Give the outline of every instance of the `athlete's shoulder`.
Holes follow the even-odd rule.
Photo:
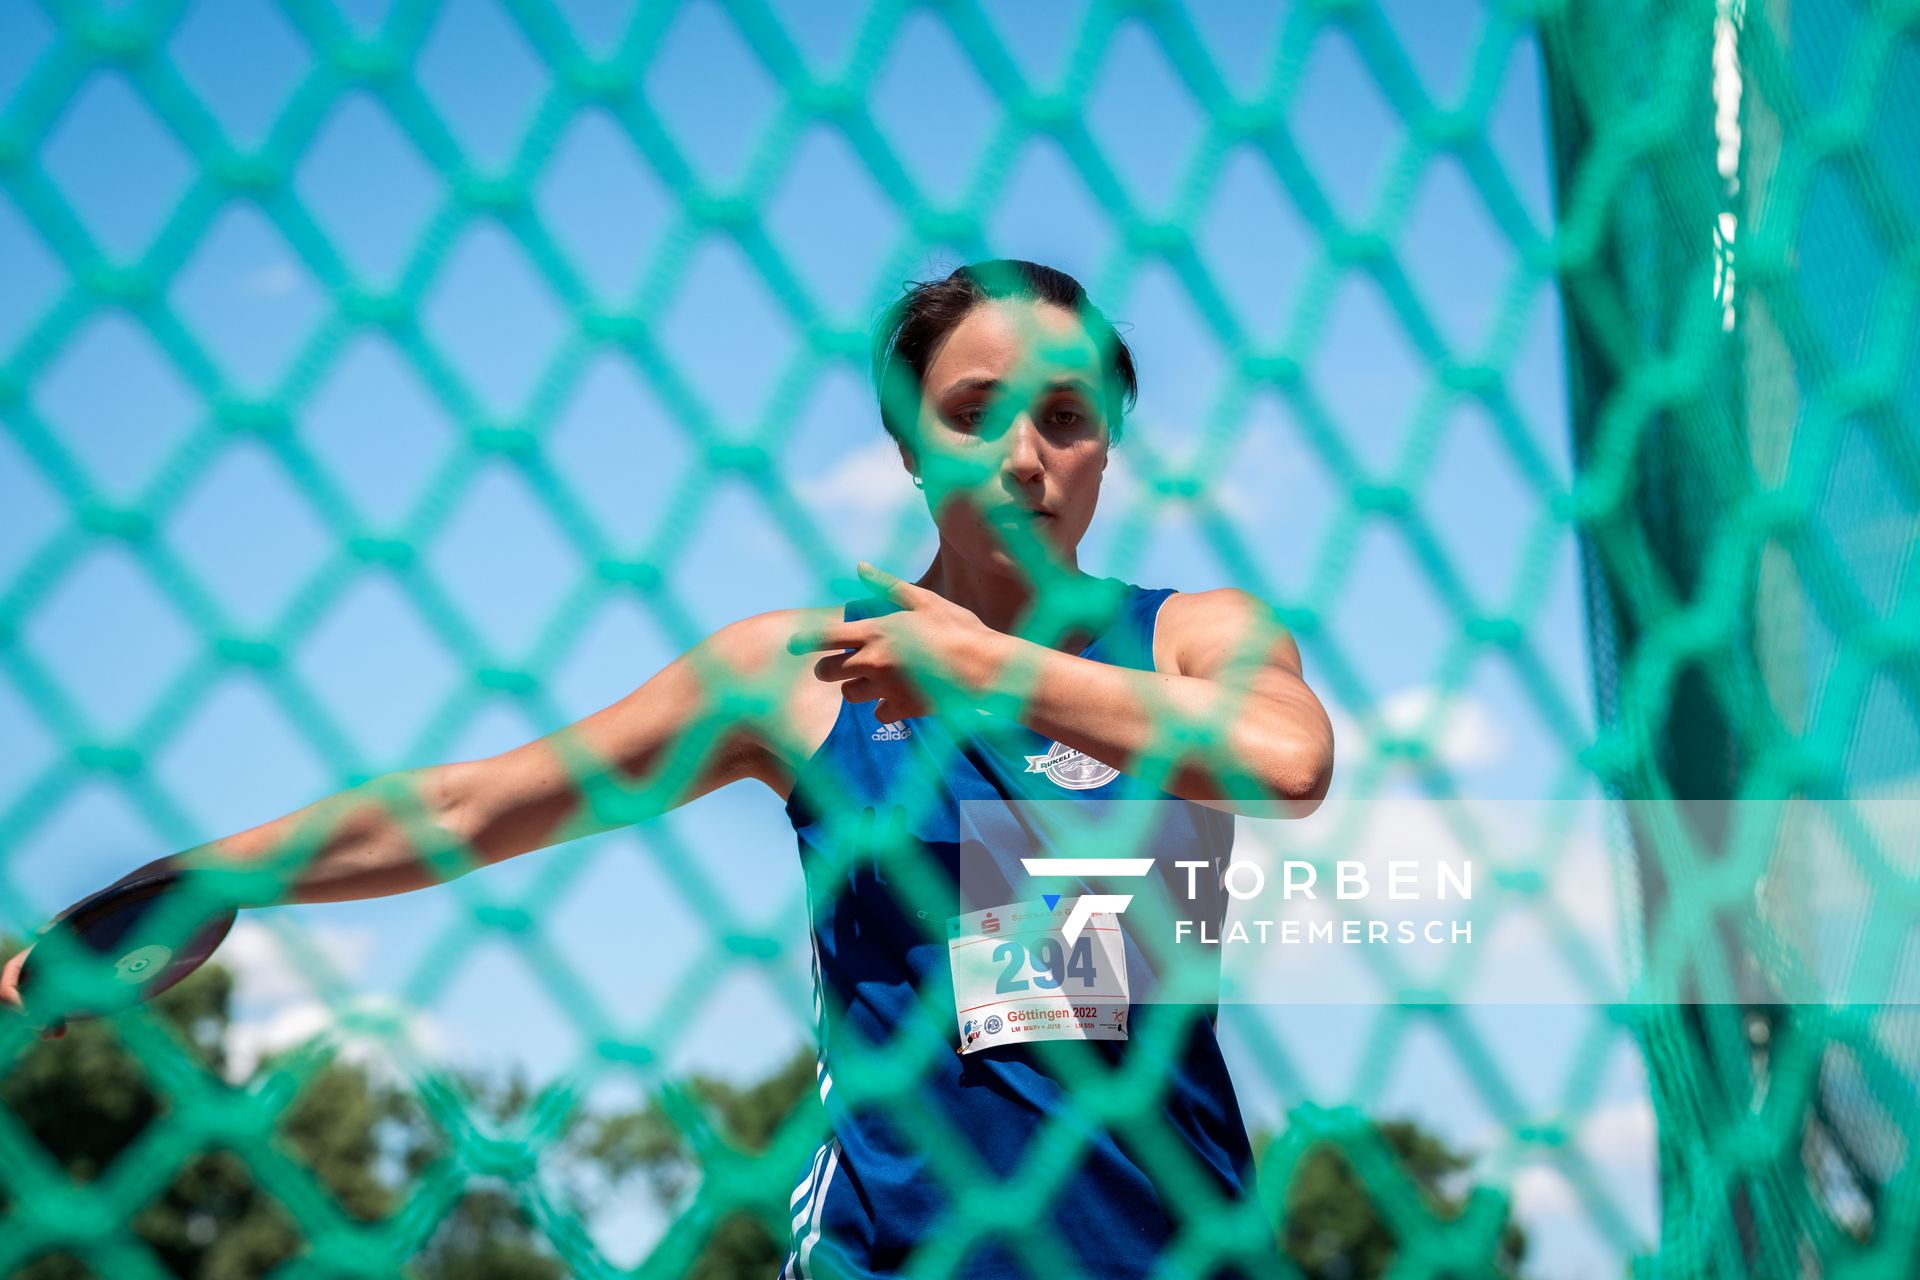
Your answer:
[[[1155,637],[1156,656],[1164,654],[1171,666],[1165,668],[1180,674],[1210,676],[1219,670],[1220,664],[1249,649],[1264,655],[1266,661],[1301,672],[1298,644],[1271,605],[1244,589],[1230,586],[1194,592],[1175,590],[1160,604]]]
[[[785,800],[801,763],[817,750],[830,731],[841,700],[838,685],[810,678],[809,669],[819,656],[818,652],[794,652],[789,644],[794,636],[810,632],[842,619],[843,605],[775,609],[744,617],[717,629],[700,646],[720,670],[734,672],[784,691],[779,714],[759,723],[735,740],[743,753],[742,775],[759,779]]]
[[[839,620],[842,615],[842,605],[780,608],[744,617],[719,628],[702,642],[702,647],[710,654],[741,670],[757,670],[767,662],[798,656],[790,653],[788,643],[794,635]]]

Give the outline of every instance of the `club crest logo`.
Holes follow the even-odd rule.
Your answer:
[[[1069,789],[1082,790],[1096,788],[1112,780],[1120,772],[1115,768],[1057,741],[1052,743],[1045,754],[1025,756],[1027,773],[1042,772],[1058,785]]]
[[[871,740],[878,741],[893,741],[902,740],[912,737],[911,730],[904,722],[882,723],[870,736]]]

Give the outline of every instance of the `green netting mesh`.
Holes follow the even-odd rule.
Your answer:
[[[1672,14],[1659,5],[1573,11],[1547,26],[1570,323],[1575,430],[1588,491],[1584,523],[1606,774],[1620,793],[1653,800],[1834,798],[1836,816],[1781,822],[1773,839],[1811,848],[1829,821],[1848,828],[1837,856],[1792,878],[1724,874],[1741,861],[1742,834],[1725,806],[1697,805],[1691,831],[1633,830],[1648,925],[1687,912],[1710,930],[1726,910],[1755,909],[1770,923],[1774,951],[1873,973],[1866,1004],[1778,1003],[1778,970],[1727,948],[1730,1003],[1648,1006],[1643,1032],[1660,1126],[1663,1263],[1679,1274],[1899,1273],[1913,1267],[1914,1240],[1889,1211],[1913,1173],[1895,1156],[1911,1132],[1916,1043],[1899,976],[1903,910],[1875,896],[1911,879],[1910,836],[1862,818],[1875,800],[1911,800],[1917,759],[1909,668],[1914,618],[1909,578],[1915,470],[1910,238],[1918,206],[1906,126],[1916,90],[1913,36],[1891,12],[1845,6],[1723,3]],[[1862,894],[1841,924],[1814,906],[1839,881]]]
[[[717,184],[656,110],[645,74],[661,57],[676,8],[645,5],[612,42],[585,41],[574,8],[511,0],[501,10],[545,90],[505,159],[473,156],[420,85],[422,49],[441,6],[398,0],[378,21],[306,0],[274,8],[306,53],[297,81],[257,143],[232,136],[175,62],[170,35],[199,10],[187,0],[99,8],[44,0],[32,12],[51,32],[0,118],[0,188],[65,279],[0,357],[0,421],[63,517],[0,589],[0,673],[39,731],[58,743],[0,810],[0,849],[14,850],[101,780],[165,832],[195,829],[151,764],[199,702],[235,671],[251,672],[355,798],[389,806],[446,873],[472,868],[406,772],[380,773],[287,660],[348,590],[370,577],[391,584],[456,656],[463,678],[406,753],[421,766],[443,758],[477,708],[516,699],[535,721],[557,728],[551,676],[587,618],[607,598],[631,598],[656,620],[677,649],[703,630],[673,573],[725,482],[747,486],[811,577],[796,597],[839,599],[858,589],[781,466],[789,422],[825,369],[863,370],[866,320],[932,247],[991,257],[993,214],[1019,148],[1050,137],[1116,230],[1113,251],[1087,277],[1095,298],[1126,298],[1135,280],[1164,269],[1225,356],[1193,449],[1156,445],[1151,421],[1125,445],[1144,496],[1112,545],[1123,578],[1151,552],[1159,516],[1187,509],[1232,580],[1279,607],[1328,702],[1350,709],[1379,747],[1336,786],[1362,799],[1409,769],[1443,799],[1447,774],[1437,710],[1399,722],[1328,631],[1361,561],[1356,548],[1378,530],[1404,548],[1445,613],[1439,700],[1489,656],[1505,665],[1564,756],[1559,791],[1583,777],[1636,801],[1902,794],[1920,760],[1914,708],[1915,597],[1907,575],[1920,473],[1911,420],[1920,11],[1908,4],[1582,3],[1497,6],[1476,18],[1464,91],[1440,99],[1412,66],[1403,34],[1379,6],[1330,0],[1287,13],[1259,90],[1239,93],[1177,4],[1095,4],[1075,23],[1059,80],[1034,79],[974,3],[879,3],[863,13],[847,66],[816,74],[775,12],[748,0],[722,8],[772,88],[777,108],[734,185]],[[913,1274],[953,1275],[976,1228],[1030,1240],[1036,1274],[1072,1270],[1058,1242],[1028,1231],[1091,1116],[1134,1124],[1152,1166],[1193,1221],[1163,1266],[1168,1276],[1258,1254],[1258,1238],[1312,1207],[1292,1194],[1328,1151],[1352,1202],[1387,1224],[1392,1260],[1291,1240],[1290,1254],[1314,1275],[1524,1273],[1511,1249],[1511,1188],[1490,1183],[1444,1206],[1418,1171],[1419,1145],[1374,1122],[1395,1065],[1432,1027],[1493,1115],[1506,1171],[1537,1158],[1571,1189],[1609,1270],[1635,1258],[1649,1275],[1907,1274],[1919,1255],[1910,1142],[1917,1033],[1897,1001],[1913,842],[1840,832],[1865,909],[1839,942],[1793,915],[1793,889],[1718,873],[1734,855],[1729,832],[1633,827],[1628,932],[1635,975],[1699,982],[1707,1001],[1597,1004],[1567,1083],[1544,1109],[1523,1099],[1524,1039],[1489,1037],[1468,1015],[1430,998],[1382,1010],[1359,1055],[1350,1091],[1294,1106],[1265,1154],[1257,1214],[1214,1205],[1190,1155],[1160,1125],[1160,1076],[1087,1078],[1048,1141],[1008,1184],[929,1124],[932,1161],[966,1209],[910,1259]],[[737,969],[765,970],[796,1011],[803,987],[781,976],[807,903],[774,924],[742,916],[694,849],[662,825],[647,849],[708,928],[661,1011],[636,1027],[614,1017],[547,937],[581,861],[553,859],[509,902],[457,880],[461,917],[408,979],[406,997],[429,1009],[485,941],[504,940],[576,1028],[587,1052],[501,1120],[390,1027],[410,1104],[442,1143],[386,1203],[327,1183],[312,1168],[313,1111],[333,1089],[336,1051],[317,1043],[271,1062],[242,1088],[150,1008],[115,1018],[109,1031],[165,1104],[103,1168],[64,1167],[0,1108],[0,1273],[78,1257],[94,1275],[167,1274],[160,1253],[129,1224],[202,1152],[240,1156],[300,1249],[233,1274],[394,1275],[418,1254],[478,1178],[500,1179],[571,1275],[617,1272],[554,1169],[596,1083],[631,1076],[655,1096],[652,1136],[684,1152],[673,1227],[639,1265],[643,1275],[728,1274],[706,1252],[732,1217],[783,1240],[786,1204],[823,1131],[817,1109],[795,1106],[755,1141],[716,1114],[725,1094],[676,1086],[661,1066],[677,1029]],[[128,733],[104,732],[23,636],[92,551],[116,547],[190,624],[197,647]],[[235,441],[257,444],[323,522],[327,554],[268,626],[243,626],[157,531]],[[127,317],[204,408],[146,485],[129,495],[99,482],[40,395],[77,337],[105,313]],[[399,351],[459,437],[420,494],[396,519],[318,460],[298,427],[357,335],[376,333]],[[522,660],[495,652],[423,554],[478,476],[509,467],[555,527],[571,582]],[[257,209],[325,294],[318,321],[264,389],[235,377],[180,313],[173,287],[225,209]],[[551,429],[590,364],[611,353],[649,387],[695,465],[674,476],[656,532],[620,537],[549,459]],[[799,135],[823,127],[844,139],[873,188],[903,215],[901,242],[851,305],[824,306],[760,213],[772,203]],[[151,241],[128,252],[101,242],[49,165],[46,145],[75,99],[101,76],[122,82],[159,124],[161,149],[187,158]],[[564,312],[510,413],[479,392],[423,313],[463,232],[496,227]],[[613,299],[594,289],[536,196],[561,140],[585,114],[612,122],[672,203],[637,284]],[[387,278],[355,268],[301,185],[325,128],[345,101],[371,104],[423,159],[441,194]],[[764,284],[793,343],[763,406],[733,421],[700,393],[667,322],[704,237],[729,240]],[[901,28],[930,15],[965,57],[993,111],[982,159],[956,199],[933,197],[901,160],[869,104]],[[1336,494],[1329,535],[1293,589],[1210,496],[1234,468],[1251,403],[1270,393],[1283,403]],[[1422,504],[1450,412],[1469,404],[1490,423],[1531,507],[1517,587],[1480,599]],[[1084,123],[1084,101],[1107,49],[1143,33],[1203,118],[1191,163],[1157,213]],[[1250,151],[1285,193],[1308,240],[1305,271],[1265,342],[1245,322],[1201,249],[1226,155]],[[1462,176],[1517,269],[1483,288],[1494,299],[1487,339],[1463,344],[1435,316],[1402,240],[1422,177],[1443,161]],[[1293,132],[1305,70],[1328,45],[1348,48],[1398,120],[1378,206],[1356,217],[1329,188]],[[1379,423],[1344,420],[1313,373],[1344,281],[1362,277],[1383,299],[1394,341],[1415,354],[1420,390],[1400,453],[1376,466]],[[641,785],[572,748],[593,826],[651,822],[743,720],[767,722],[780,703],[778,682],[702,666],[712,696],[694,730]],[[1660,1226],[1647,1240],[1576,1140],[1617,1040],[1642,1050],[1659,1119]],[[1887,1003],[1832,1010],[1772,991],[1730,945],[1724,986],[1691,947],[1663,953],[1663,921],[1713,936],[1715,912],[1757,910],[1780,966],[1828,950],[1876,955]],[[1531,632],[1556,539],[1581,538],[1600,732],[1567,704]],[[1543,59],[1557,215],[1539,229],[1489,137],[1489,111],[1509,61]],[[1565,317],[1576,466],[1571,489],[1559,480],[1513,388],[1537,294],[1558,295]],[[949,890],[894,832],[852,829],[848,855],[880,859],[902,894],[940,909]],[[837,1087],[886,1104],[912,1078],[924,1037],[836,1063]],[[1507,877],[1577,954],[1566,909],[1545,899],[1563,863],[1544,840]],[[1303,1096],[1297,1046],[1271,1023],[1247,1024],[1247,1059]],[[1108,606],[1098,594],[1049,594],[1030,634],[1046,641]],[[1224,726],[1168,722],[1149,780]],[[0,857],[0,895],[20,917],[51,906]],[[30,1032],[0,1024],[0,1063],[34,1072]],[[325,955],[284,933],[330,998],[345,994]],[[285,850],[296,867],[326,836],[316,821]],[[871,558],[899,569],[911,527]]]

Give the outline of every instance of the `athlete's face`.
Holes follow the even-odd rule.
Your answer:
[[[1068,565],[1095,512],[1109,447],[1100,351],[1079,320],[1063,308],[1027,301],[997,300],[976,306],[934,349],[923,380],[917,448],[902,451],[909,468],[921,477],[942,541],[970,562],[1005,573],[1021,562],[1019,547],[1044,545]]]

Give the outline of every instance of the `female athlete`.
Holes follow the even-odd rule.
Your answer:
[[[441,883],[414,837],[367,789],[396,780],[412,789],[432,821],[484,865],[634,820],[590,799],[580,780],[583,759],[626,784],[678,777],[662,809],[751,777],[785,800],[808,879],[822,1092],[833,1130],[795,1187],[784,1277],[897,1275],[919,1251],[949,1252],[957,1277],[1038,1277],[1047,1261],[1092,1276],[1264,1274],[1277,1267],[1272,1230],[1220,1239],[1220,1206],[1246,1207],[1253,1191],[1250,1148],[1208,1009],[1154,1031],[1155,1015],[1183,1007],[1120,1003],[1090,1043],[1008,1043],[1000,1018],[966,1020],[950,959],[949,912],[996,904],[959,901],[959,847],[996,839],[966,815],[967,801],[1157,799],[1171,810],[1153,856],[1225,866],[1235,815],[1305,815],[1325,796],[1333,763],[1330,722],[1302,678],[1298,649],[1259,601],[1236,589],[1187,593],[1096,578],[1078,569],[1075,550],[1095,514],[1104,468],[1137,391],[1132,354],[1072,276],[1031,262],[996,259],[911,287],[885,312],[873,336],[873,369],[883,423],[928,502],[940,536],[932,563],[911,583],[861,563],[873,596],[840,607],[776,609],[724,626],[620,700],[561,731],[494,757],[405,771],[165,861],[179,866],[266,857],[314,821],[328,834],[278,902],[325,902],[381,896]],[[910,909],[909,877],[847,847],[880,816],[946,887],[944,910]],[[1086,1115],[1062,1061],[1110,1070],[1112,1081],[1156,1081],[1152,1095],[1107,1122]],[[712,732],[723,686],[744,678],[780,690],[772,714]],[[1224,726],[1215,741],[1169,761],[1159,746],[1173,720]],[[1040,1204],[954,1195],[954,1175],[1047,1193]],[[0,1001],[20,1011],[17,956],[0,976]],[[1026,638],[1050,615],[1062,633],[1052,645]],[[1127,1074],[1148,1053],[1156,1075]],[[1063,600],[1103,602],[1075,614]]]

